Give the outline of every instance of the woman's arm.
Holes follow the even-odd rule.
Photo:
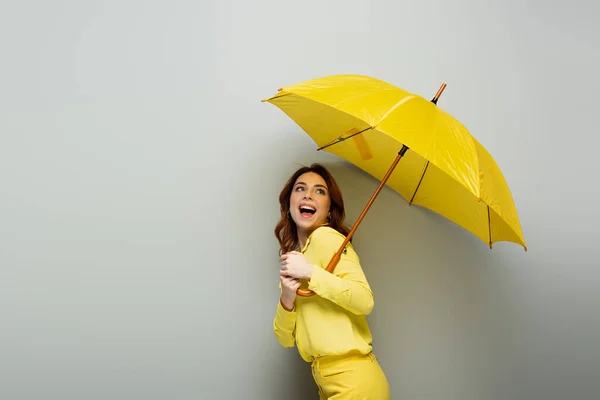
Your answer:
[[[374,297],[361,266],[359,258],[350,244],[342,255],[332,274],[326,271],[326,267],[345,239],[343,235],[329,227],[322,227],[313,232],[311,244],[320,256],[318,261],[319,265],[314,266],[308,288],[320,296],[329,300],[349,311],[358,315],[369,315],[374,308]]]
[[[296,313],[295,309],[289,310],[283,307],[281,297],[280,297],[273,322],[274,333],[281,346],[286,347],[293,347],[295,343],[294,333],[296,324]],[[280,284],[280,290],[281,288],[281,282]]]

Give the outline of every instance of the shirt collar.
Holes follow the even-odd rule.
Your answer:
[[[304,246],[300,251],[300,252],[304,254],[308,247],[311,241],[311,239],[315,231],[321,227],[328,226],[329,224],[327,223],[325,223],[323,224],[311,232],[307,238],[306,242]]]

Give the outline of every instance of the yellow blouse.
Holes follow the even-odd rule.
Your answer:
[[[290,311],[285,310],[279,301],[273,323],[274,333],[279,343],[284,347],[297,347],[300,354],[305,361],[310,362],[317,357],[328,355],[341,355],[351,352],[370,353],[372,349],[372,337],[366,319],[374,307],[373,295],[360,264],[359,258],[349,242],[332,274],[324,270],[345,239],[343,235],[330,227],[322,226],[313,231],[302,251],[305,256],[314,266],[311,279],[308,283],[303,280],[301,287],[314,291],[315,295],[308,297],[297,296],[294,309]]]

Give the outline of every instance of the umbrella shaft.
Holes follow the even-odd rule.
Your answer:
[[[328,272],[332,273],[335,267],[339,261],[343,252],[345,251],[346,246],[351,239],[354,233],[364,218],[376,198],[385,185],[397,165],[408,149],[407,145],[403,145],[402,149],[399,151],[397,156],[388,170],[370,199],[352,227],[341,246],[332,258],[326,268]],[[304,297],[309,297],[315,294],[310,290],[297,289],[297,295]]]
[[[378,195],[383,188],[399,162],[409,148],[407,146],[403,145],[402,149],[399,151],[397,156],[388,170],[370,199],[352,227],[344,242],[342,244],[336,255],[332,260],[333,261],[341,255],[344,249],[347,244],[351,239],[354,233],[364,218]],[[326,269],[330,272],[332,272],[335,266],[331,261]]]

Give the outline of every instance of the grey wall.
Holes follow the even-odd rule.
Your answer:
[[[391,383],[393,398],[422,400],[599,399],[600,339],[598,229],[597,102],[592,95],[598,94],[598,6],[582,2],[312,1],[65,1],[6,1],[0,11],[0,317],[0,398],[9,400],[50,399],[314,399],[315,389],[308,367],[294,351],[278,347],[270,327],[278,299],[277,244],[271,232],[278,216],[277,195],[286,178],[299,165],[321,160],[332,168],[344,191],[352,223],[378,183],[348,164],[316,150],[309,138],[275,107],[260,102],[279,87],[328,74],[355,73],[377,77],[429,98],[443,81],[449,84],[438,105],[462,120],[498,161],[511,187],[529,247],[527,254],[516,245],[498,244],[493,250],[442,218],[408,204],[385,189],[356,234],[355,243],[376,296],[376,308],[370,319],[377,353]]]

